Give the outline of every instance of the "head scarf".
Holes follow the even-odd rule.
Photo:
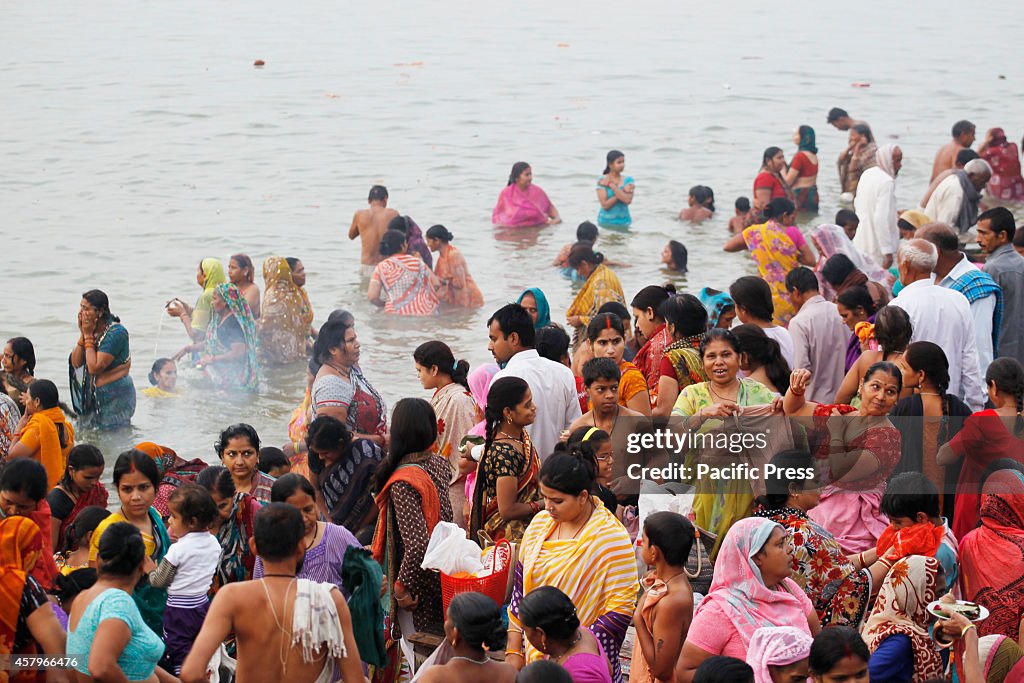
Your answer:
[[[991,635],[980,638],[978,644],[979,658],[983,668],[985,683],[1021,683],[1024,679],[1024,651],[1013,639],[1000,635]]]
[[[528,294],[532,294],[535,299],[538,313],[538,317],[534,328],[538,330],[550,324],[550,307],[545,295],[539,288],[534,287],[526,290],[518,298],[517,303],[521,304],[524,297]]]
[[[926,608],[938,595],[937,577],[940,564],[936,558],[917,555],[912,555],[897,561],[889,571],[881,587],[873,610],[863,628],[862,635],[871,652],[875,651],[886,637],[898,634],[908,636],[911,641],[914,661],[912,682],[917,683],[943,676],[943,668],[938,649],[930,637],[928,627],[931,618]]]
[[[893,166],[893,156],[895,149],[899,146],[892,144],[886,144],[877,149],[875,158],[877,166],[885,173],[892,178],[896,178],[896,173]]]
[[[224,300],[228,308],[228,312],[221,313],[216,319],[212,319],[206,335],[207,352],[216,355],[227,351],[227,349],[221,349],[216,330],[222,320],[229,314],[233,314],[243,333],[246,347],[246,366],[241,376],[233,379],[237,381],[241,388],[252,389],[257,387],[259,378],[256,351],[257,344],[254,318],[247,302],[237,287],[233,284],[222,284],[217,286],[216,290]]]
[[[990,147],[1001,147],[1007,145],[1007,140],[1004,129],[1000,128],[993,128],[991,131],[991,140],[989,144]]]
[[[869,280],[880,283],[888,290],[892,280],[891,275],[884,269],[870,256],[860,252],[846,234],[842,227],[834,224],[822,224],[811,231],[810,235],[813,242],[821,255],[819,262],[815,269],[824,294],[835,292],[821,274],[821,269],[828,258],[838,253],[846,255],[853,262],[857,269],[863,272]]]
[[[33,570],[43,551],[43,543],[40,529],[34,521],[28,517],[16,516],[0,520],[0,655],[10,654],[16,634],[22,596],[28,575]]]
[[[285,258],[273,255],[265,260],[263,266],[265,289],[258,329],[261,355],[265,361],[281,365],[306,357],[306,342],[312,321],[312,311],[303,290],[295,284],[290,266]]]
[[[816,141],[815,136],[815,132],[813,128],[805,125],[799,127],[799,138],[798,149],[812,153],[817,153]]]
[[[169,470],[173,470],[178,464],[184,461],[177,456],[175,451],[167,447],[159,445],[153,442],[141,442],[135,446],[135,449],[141,451],[149,456],[156,463],[160,476],[163,477]]]
[[[805,607],[808,600],[799,586],[791,578],[784,579],[780,590],[772,590],[765,585],[753,558],[763,547],[775,529],[784,527],[768,519],[750,517],[736,522],[725,535],[714,565],[713,578],[707,595],[698,607],[696,614],[713,604],[717,604],[725,616],[732,623],[745,647],[749,645],[755,631],[760,627],[785,625],[808,629]]]
[[[709,327],[716,327],[722,314],[727,308],[736,306],[727,292],[719,292],[712,294],[712,289],[705,287],[700,290],[699,297],[700,301],[708,311],[708,323]]]
[[[227,282],[223,266],[220,260],[213,258],[204,258],[200,264],[200,268],[205,278],[203,290],[196,303],[192,321],[195,327],[203,329],[212,317],[212,307],[213,293],[216,287]]]
[[[467,380],[471,394],[481,410],[485,410],[487,395],[491,382],[500,369],[496,363],[485,363],[474,368],[469,374]]]
[[[773,683],[769,666],[788,666],[808,658],[813,640],[806,632],[790,626],[758,628],[751,638],[747,655],[747,662],[754,670],[754,683]]]

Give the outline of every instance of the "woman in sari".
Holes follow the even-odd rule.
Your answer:
[[[643,288],[633,298],[630,304],[640,335],[646,340],[634,357],[632,362],[643,373],[648,385],[652,406],[656,405],[660,365],[665,349],[672,340],[662,313],[660,309],[676,292],[675,286],[669,282],[665,287],[652,285]]]
[[[186,483],[193,483],[200,472],[208,467],[207,463],[201,459],[197,458],[187,461],[177,455],[173,449],[151,442],[140,442],[134,447],[150,456],[156,464],[161,478],[155,499],[152,505],[165,519],[169,517],[168,499],[175,489]]]
[[[260,361],[270,365],[285,365],[305,358],[307,351],[306,345],[312,321],[312,311],[302,289],[294,282],[292,270],[285,258],[273,256],[264,260],[263,271],[265,290],[261,315],[256,327]]]
[[[229,284],[234,284],[245,299],[249,306],[255,319],[259,319],[261,315],[261,304],[260,289],[255,283],[255,270],[252,260],[247,254],[241,253],[230,256],[227,272]]]
[[[529,387],[525,380],[517,377],[507,377],[495,381],[489,388],[485,415],[486,437],[483,456],[478,466],[469,527],[469,538],[475,541],[482,535],[495,542],[502,540],[519,543],[533,516],[542,509],[537,483],[540,461],[525,428],[534,422],[536,410]]]
[[[844,371],[849,372],[863,353],[860,338],[855,331],[862,322],[874,325],[876,318],[877,308],[867,288],[862,286],[855,286],[849,288],[835,298],[836,308],[845,325],[850,329],[851,334],[847,344],[844,365]]]
[[[397,231],[388,230],[382,238],[379,250],[384,259],[376,266],[371,278],[368,290],[368,298],[371,303],[383,308],[386,313],[410,316],[429,316],[437,313],[439,302],[436,292],[439,283],[429,267],[418,256],[407,254],[407,243],[405,235]]]
[[[270,490],[275,480],[257,469],[261,439],[251,424],[239,423],[230,426],[221,432],[219,439],[214,447],[221,462],[231,473],[236,491],[247,493],[262,505],[270,502]]]
[[[431,251],[437,251],[439,255],[435,267],[434,274],[440,283],[438,298],[443,302],[455,307],[470,308],[477,308],[483,305],[484,301],[482,294],[468,270],[465,259],[461,252],[450,244],[454,237],[443,225],[434,225],[426,231],[426,240]]]
[[[821,274],[822,268],[829,258],[837,254],[844,254],[851,260],[856,268],[865,274],[870,281],[878,283],[884,286],[887,292],[891,291],[893,280],[892,275],[878,264],[870,255],[866,255],[856,248],[844,228],[834,224],[823,224],[811,230],[810,237],[819,254],[819,259],[814,268],[821,285],[821,293],[826,299],[830,300],[835,296],[835,292]]]
[[[51,543],[55,553],[71,550],[74,539],[69,537],[71,527],[80,512],[87,507],[96,506],[107,509],[108,492],[100,480],[104,469],[103,455],[99,449],[89,444],[80,444],[71,449],[68,457],[65,473],[59,482],[47,495],[47,501],[51,514]]]
[[[592,317],[596,315],[603,304],[612,301],[624,304],[625,300],[622,288],[618,278],[613,271],[604,264],[604,255],[593,251],[592,245],[584,243],[576,243],[570,252],[568,259],[570,267],[575,268],[586,281],[566,311],[567,324],[574,329],[573,338],[574,348],[578,347],[585,335],[585,330]]]
[[[610,150],[606,156],[606,164],[602,176],[597,182],[596,191],[600,206],[597,222],[599,226],[608,227],[629,227],[631,223],[630,206],[634,198],[635,182],[632,177],[623,175],[625,164],[624,154],[617,150]]]
[[[546,297],[542,291],[538,288],[529,288],[520,295],[517,301],[531,316],[534,322],[534,326],[535,330],[539,330],[551,324],[550,313],[550,307]]]
[[[784,182],[791,187],[794,195],[794,202],[799,210],[817,211],[819,199],[816,182],[819,166],[815,141],[815,131],[811,126],[801,125],[794,134],[793,142],[798,145],[798,151],[794,154],[789,168],[785,171]]]
[[[216,537],[222,548],[222,554],[214,580],[214,590],[227,584],[251,579],[255,561],[249,542],[253,535],[255,514],[261,505],[247,493],[237,492],[230,472],[220,465],[207,468],[196,477],[196,484],[209,491],[217,507],[218,516],[210,530]]]
[[[34,460],[43,465],[47,474],[48,488],[55,486],[64,475],[66,462],[75,441],[75,430],[62,411],[56,386],[51,381],[40,379],[29,385],[28,398],[25,402],[25,411],[17,425],[8,455],[10,459],[22,457]]]
[[[881,499],[887,482],[900,460],[900,433],[887,418],[902,389],[902,373],[894,363],[880,362],[867,368],[860,387],[861,404],[859,408],[843,404],[819,404],[805,399],[804,395],[811,373],[803,368],[793,371],[783,405],[786,416],[799,418],[812,432],[809,436],[823,485],[819,504],[810,514],[811,518],[833,533],[846,552],[855,553],[872,549],[887,527],[880,512]],[[832,418],[851,414],[853,418],[838,420]]]
[[[587,339],[594,358],[607,358],[613,361],[619,370],[620,378],[618,384],[618,405],[644,415],[651,415],[651,402],[645,378],[638,368],[632,363],[624,359],[626,345],[625,338],[625,326],[621,317],[613,313],[600,313],[591,320],[587,328]],[[584,363],[582,375],[588,374]]]
[[[735,335],[727,330],[712,328],[701,341],[699,351],[707,381],[691,384],[682,390],[671,413],[676,416],[694,418],[686,423],[695,428],[710,428],[715,422],[704,424],[701,418],[731,416],[739,413],[743,407],[775,404],[777,397],[770,389],[751,379],[738,377],[741,348]],[[746,480],[733,479],[726,481],[701,477],[697,482],[697,494],[694,499],[695,524],[716,534],[717,538],[711,554],[716,555],[726,533],[736,522],[750,515],[753,501],[750,485]],[[696,454],[687,455],[688,462]]]
[[[21,410],[18,403],[6,393],[6,387],[0,382],[0,461],[5,460],[14,441],[21,415]]]
[[[1024,590],[1019,577],[1024,576],[1024,554],[1021,550],[1024,545],[1024,471],[1016,461],[998,460],[990,467],[988,477],[981,482],[980,526],[966,534],[960,541],[959,554],[961,585],[964,599],[983,605],[989,610],[990,616],[979,624],[979,635],[1001,634],[1017,640],[1024,602]]]
[[[368,439],[354,438],[350,430],[336,418],[324,415],[316,418],[309,426],[307,438],[310,470],[313,475],[313,484],[317,488],[325,517],[334,523],[357,533],[372,525],[376,518],[376,510],[370,490],[370,484],[383,456],[380,446]]]
[[[618,654],[632,618],[639,588],[635,555],[628,533],[619,521],[593,495],[597,469],[596,463],[563,454],[554,454],[547,459],[540,471],[540,489],[547,507],[535,515],[523,537],[515,570],[512,597],[508,610],[509,626],[506,661],[519,668],[542,657],[542,653],[526,641],[519,610],[523,597],[539,586],[553,586],[567,595],[575,606],[579,622],[596,636],[611,664],[613,681],[621,683],[622,675]]]
[[[193,343],[200,342],[206,333],[209,324],[213,316],[213,298],[216,288],[220,285],[227,283],[222,263],[217,258],[206,258],[200,262],[196,276],[196,282],[204,289],[193,308],[181,301],[176,299],[169,302],[166,309],[169,315],[180,319],[189,337]]]
[[[187,346],[176,354],[175,361],[191,351],[203,351],[199,361],[206,375],[217,389],[224,391],[235,390],[256,391],[259,385],[259,369],[256,352],[257,345],[255,323],[248,304],[235,285],[223,284],[216,288],[213,299],[214,316],[211,320],[204,339],[201,343]]]
[[[300,315],[307,323],[309,340],[307,343],[307,351],[308,353],[310,341],[315,339],[317,331],[312,325],[314,317],[314,311],[305,287],[307,280],[306,271],[304,265],[300,259],[292,257],[286,257],[285,259],[291,271],[292,281],[298,289],[298,293],[302,301]]]
[[[507,227],[511,228],[528,227],[560,223],[561,219],[558,212],[544,191],[532,183],[532,169],[527,162],[516,162],[513,166],[505,189],[500,193],[497,203],[492,212],[492,224],[498,227]]]
[[[855,333],[861,345],[861,353],[847,373],[835,398],[836,403],[847,403],[854,405],[859,401],[858,392],[864,374],[870,367],[879,362],[898,363],[904,354],[910,342],[913,332],[909,316],[902,308],[886,305],[877,311],[874,324],[866,322],[855,325]]]
[[[783,149],[773,146],[765,149],[763,154],[762,165],[753,183],[753,210],[755,216],[760,216],[772,199],[787,199],[791,201],[796,198],[782,176],[786,169],[786,163]]]
[[[776,626],[791,626],[810,636],[815,636],[821,627],[812,602],[792,578],[792,557],[785,530],[781,525],[767,519],[747,518],[736,523],[722,541],[721,557],[715,562],[713,579],[708,593],[696,609],[675,671],[677,683],[690,683],[698,666],[710,657],[723,655],[746,660],[752,637],[757,628]]]
[[[664,349],[658,370],[658,385],[656,402],[652,412],[654,416],[665,417],[670,415],[680,392],[689,385],[706,381],[707,377],[698,349],[707,327],[707,311],[698,299],[690,294],[682,294],[671,297],[662,304],[659,311],[665,320],[670,342]]]
[[[988,131],[984,140],[978,150],[980,157],[989,163],[992,169],[992,175],[987,185],[987,191],[991,197],[1004,201],[1018,201],[1024,198],[1024,179],[1021,174],[1020,154],[1016,142],[1008,142],[1003,128],[993,128]]]
[[[877,149],[870,127],[865,124],[856,124],[850,128],[848,148],[839,156],[838,165],[841,190],[844,195],[848,193],[851,197],[856,194],[860,178],[864,171],[876,165],[876,155]]]
[[[69,358],[69,372],[73,407],[79,416],[79,425],[102,429],[128,426],[136,406],[136,391],[129,374],[131,363],[128,333],[118,318],[111,313],[107,295],[99,290],[90,290],[82,295],[78,319],[80,337]]]
[[[868,667],[869,676],[871,681],[910,681],[917,683],[943,678],[944,667],[937,644],[929,632],[930,614],[926,606],[941,594],[939,586],[940,563],[935,557],[912,555],[897,561],[889,571],[881,587],[872,612],[864,626],[862,634],[871,654]]]

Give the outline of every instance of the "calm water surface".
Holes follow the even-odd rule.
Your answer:
[[[829,107],[840,106],[871,123],[881,142],[898,141],[905,153],[898,185],[901,207],[912,208],[924,192],[934,153],[957,118],[971,118],[982,132],[1000,125],[1016,140],[1022,135],[1024,63],[997,59],[1021,41],[1024,18],[1004,3],[912,3],[681,2],[503,3],[207,3],[66,2],[7,3],[0,23],[3,163],[0,178],[7,255],[0,308],[0,337],[30,336],[40,358],[37,374],[67,387],[66,357],[77,338],[75,319],[81,291],[101,287],[133,336],[133,376],[140,391],[153,359],[172,354],[187,341],[178,321],[162,315],[163,303],[175,296],[195,300],[195,266],[202,257],[248,252],[258,264],[268,255],[300,256],[309,274],[307,286],[320,324],[335,306],[356,313],[365,372],[391,404],[404,395],[427,396],[416,380],[410,352],[422,341],[438,337],[473,364],[487,361],[485,322],[490,312],[530,285],[543,288],[559,321],[573,293],[548,263],[563,244],[573,241],[576,223],[596,216],[595,183],[609,148],[622,149],[638,188],[629,233],[602,232],[599,249],[633,266],[618,271],[628,296],[668,277],[657,265],[665,241],[679,238],[690,250],[690,273],[676,280],[683,288],[724,287],[739,275],[756,272],[748,257],[720,252],[735,197],[748,194],[764,148],[776,144],[792,155],[791,132],[802,123],[816,127],[821,158],[822,217],[829,220],[839,206],[834,160],[847,138],[823,123]],[[453,233],[488,301],[485,309],[431,320],[386,318],[367,303],[358,278],[359,247],[344,237],[352,215],[374,182],[388,185],[394,207],[424,227],[443,222]],[[260,396],[227,398],[204,391],[194,375],[182,371],[183,399],[156,402],[140,395],[133,432],[83,436],[111,454],[142,438],[170,445],[187,457],[215,458],[210,447],[221,427],[241,419],[253,423],[268,443],[284,442],[289,413],[302,398],[305,377],[300,366],[268,371]],[[514,161],[527,159],[566,221],[543,231],[496,232],[489,213]],[[720,212],[701,226],[681,225],[675,218],[695,183],[714,187]],[[805,229],[823,220],[811,215],[801,222]]]

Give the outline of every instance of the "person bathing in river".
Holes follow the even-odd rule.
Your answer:
[[[532,168],[528,163],[519,161],[513,165],[506,188],[502,190],[492,213],[492,224],[498,227],[506,227],[517,228],[556,224],[562,222],[558,211],[541,188],[533,183]]]
[[[82,295],[78,320],[80,336],[69,357],[72,406],[79,415],[79,425],[103,429],[121,427],[129,424],[136,407],[136,390],[130,377],[131,359],[128,331],[111,312],[107,295],[99,290],[90,290]]]
[[[465,258],[459,250],[450,244],[454,237],[443,225],[435,225],[427,230],[426,237],[428,248],[439,253],[434,273],[440,283],[438,298],[443,302],[455,307],[470,308],[478,308],[484,304],[483,296],[468,270]]]
[[[200,262],[196,275],[196,282],[203,290],[194,307],[190,307],[179,299],[175,299],[167,304],[166,309],[169,316],[179,318],[193,343],[202,342],[213,314],[213,297],[217,286],[227,282],[222,264],[217,258],[205,258]]]
[[[152,398],[171,398],[181,395],[176,391],[177,369],[175,361],[169,358],[159,358],[154,363],[147,377],[151,386],[143,390],[143,394]]]
[[[616,149],[607,153],[606,164],[602,177],[597,181],[597,195],[600,205],[600,210],[598,216],[598,225],[606,227],[629,227],[632,221],[629,207],[634,199],[635,182],[632,177],[623,175],[625,164],[624,154]]]
[[[251,259],[247,254],[240,253],[230,256],[227,272],[229,282],[237,287],[247,302],[254,318],[259,320],[261,308],[261,294],[260,289],[254,281],[255,277],[255,269]]]
[[[688,253],[686,247],[682,243],[675,240],[670,240],[663,250],[661,256],[661,262],[666,269],[674,272],[685,273],[687,269]]]
[[[379,247],[381,239],[387,230],[391,221],[399,216],[397,211],[387,207],[389,194],[386,187],[379,185],[375,185],[369,190],[368,201],[369,207],[355,212],[348,233],[348,238],[353,241],[358,237],[361,241],[361,248],[360,273],[363,278],[369,278],[372,274],[375,266],[382,260],[379,251]]]
[[[815,139],[815,131],[811,126],[801,125],[794,134],[793,140],[798,146],[798,150],[792,158],[791,165],[785,172],[784,181],[791,187],[795,197],[795,203],[798,210],[818,211],[818,193],[816,182],[819,167]]]
[[[427,316],[436,314],[439,304],[437,294],[438,282],[428,265],[416,255],[409,254],[405,234],[397,230],[388,230],[380,244],[380,252],[385,258],[375,268],[369,284],[368,295],[370,302],[383,308],[386,313],[410,316]]]
[[[688,199],[688,206],[680,211],[679,218],[680,221],[689,221],[694,223],[698,223],[713,217],[715,211],[713,190],[708,186],[698,185],[690,188]]]
[[[420,257],[429,268],[433,268],[433,258],[430,250],[419,227],[411,217],[406,215],[393,218],[388,224],[388,231],[395,230],[401,232],[406,238],[409,253]]]

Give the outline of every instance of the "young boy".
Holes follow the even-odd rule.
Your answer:
[[[835,224],[842,227],[848,238],[852,241],[856,235],[860,220],[854,211],[847,209],[840,209],[835,216]]]
[[[591,409],[573,422],[568,431],[572,432],[582,426],[598,427],[612,436],[617,420],[621,417],[645,417],[641,413],[619,405],[619,384],[621,377],[620,369],[611,358],[599,357],[587,361],[583,367],[583,379],[590,403]]]
[[[735,209],[735,215],[729,220],[729,229],[731,234],[737,234],[741,232],[752,224],[751,207],[749,198],[742,196],[737,198],[734,205]]]
[[[957,543],[944,518],[940,516],[939,492],[927,476],[919,472],[908,472],[896,476],[889,481],[880,504],[880,512],[889,517],[890,525],[878,541],[876,549],[879,557],[889,557],[893,559],[913,554],[937,557],[944,571],[946,592],[953,590],[957,580]]]
[[[273,447],[262,447],[259,452],[258,469],[265,474],[276,479],[291,471],[291,463],[280,448]]]

